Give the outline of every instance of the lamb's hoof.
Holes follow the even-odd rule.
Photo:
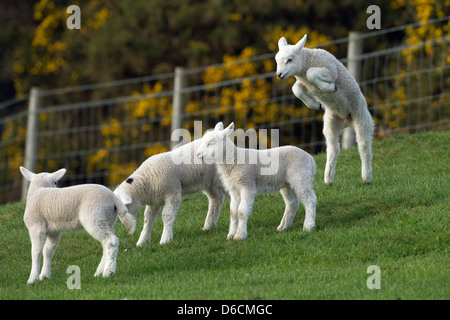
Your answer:
[[[246,237],[240,236],[235,236],[234,235],[233,240],[238,241],[240,241],[246,239]]]
[[[163,244],[169,243],[171,240],[172,242],[173,236],[163,235],[161,238],[160,242],[161,246]]]
[[[337,91],[337,88],[335,83],[331,82],[323,82],[319,83],[316,83],[316,84],[321,91],[327,93],[332,93]]]
[[[372,175],[371,173],[366,175],[364,174],[362,177],[363,182],[367,184],[371,184],[372,180]]]
[[[305,225],[303,226],[303,230],[306,231],[310,232],[314,230],[316,228],[315,224],[311,224],[309,225]]]
[[[31,277],[27,280],[27,284],[31,284],[38,283],[39,281],[39,277],[35,277],[31,278]]]
[[[216,226],[214,225],[206,225],[201,229],[204,231],[206,231],[214,229]]]
[[[236,235],[232,234],[229,233],[227,236],[227,240],[229,240],[234,239],[232,238]]]
[[[146,241],[141,241],[139,240],[136,244],[137,247],[141,247],[150,242],[150,240]]]
[[[46,279],[49,279],[50,277],[50,275],[44,274],[43,274],[39,276],[39,280],[42,281]]]
[[[160,244],[161,245],[169,243],[171,240],[172,239],[163,239],[165,240],[161,239]]]
[[[246,233],[240,232],[241,233],[237,233],[233,238],[235,240],[243,240],[247,238],[247,234]]]
[[[292,223],[289,224],[283,223],[281,224],[277,227],[277,231],[284,231],[288,229],[289,229],[292,224]]]
[[[323,110],[321,103],[317,102],[316,104],[312,106],[304,104],[308,107],[308,108],[312,110],[316,110],[318,111]]]
[[[105,278],[111,277],[115,275],[115,271],[113,270],[108,270],[102,273],[104,274],[102,276]]]

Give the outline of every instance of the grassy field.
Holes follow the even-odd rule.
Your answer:
[[[299,209],[293,225],[287,232],[276,232],[284,207],[280,193],[258,196],[248,224],[248,238],[240,242],[226,240],[228,228],[228,200],[224,203],[221,217],[215,230],[205,232],[201,230],[207,210],[207,198],[201,194],[192,195],[185,198],[175,223],[173,242],[159,246],[162,224],[160,217],[154,225],[152,243],[140,249],[135,246],[142,228],[142,212],[138,217],[137,233],[129,236],[120,222],[116,223],[116,233],[120,239],[116,276],[110,279],[92,277],[101,258],[101,246],[85,232],[64,235],[52,263],[52,278],[34,285],[26,285],[31,266],[30,241],[23,220],[24,202],[0,206],[0,299],[263,299],[450,299],[449,255],[450,149],[450,132],[438,132],[394,137],[375,143],[373,164],[374,180],[371,185],[364,185],[360,178],[360,161],[356,148],[342,151],[338,162],[335,184],[329,188],[323,182],[325,154],[316,155],[317,167],[315,186],[318,199],[316,231],[309,233],[302,231],[304,208]],[[66,272],[69,265],[78,265],[81,271],[81,290],[68,290],[66,283],[69,276]],[[369,290],[366,284],[368,277],[367,268],[371,265],[379,265],[381,290]]]

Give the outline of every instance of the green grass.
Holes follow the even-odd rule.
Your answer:
[[[116,225],[116,233],[120,239],[116,276],[110,279],[94,278],[94,273],[101,257],[101,246],[85,232],[64,235],[52,263],[52,278],[34,285],[26,285],[31,265],[29,236],[22,220],[25,203],[8,204],[0,207],[0,299],[7,299],[302,299],[450,299],[450,285],[448,248],[449,244],[450,156],[450,132],[439,132],[389,138],[373,145],[374,156],[373,163],[374,182],[370,185],[363,184],[360,177],[360,161],[356,148],[342,151],[338,162],[335,184],[329,188],[323,182],[325,154],[316,155],[317,167],[315,186],[318,199],[316,231],[309,233],[302,231],[304,208],[299,209],[293,225],[287,232],[276,232],[284,209],[282,198],[278,193],[258,196],[248,224],[248,238],[240,242],[226,240],[228,228],[228,200],[224,204],[218,226],[215,230],[205,232],[201,230],[207,210],[207,199],[203,194],[198,194],[185,197],[174,227],[174,240],[167,245],[159,246],[162,224],[160,217],[154,225],[152,243],[142,248],[135,247],[142,227],[143,214],[138,215],[137,233],[129,236],[119,221]],[[66,270],[69,265],[78,265],[81,270],[81,290],[69,290],[66,285],[67,277]],[[378,265],[381,271],[381,290],[369,290],[365,284],[369,276],[366,272],[369,265]]]

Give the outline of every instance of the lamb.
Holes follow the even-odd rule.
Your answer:
[[[197,152],[197,157],[214,161],[221,175],[224,185],[230,196],[230,221],[228,239],[241,240],[247,238],[247,221],[251,213],[253,204],[257,193],[266,192],[280,191],[286,204],[285,211],[277,230],[282,231],[291,226],[299,205],[299,199],[303,203],[306,212],[303,229],[309,231],[315,229],[315,220],[317,199],[313,187],[313,181],[316,167],[313,157],[304,151],[294,146],[287,146],[263,150],[239,148],[228,138],[234,131],[234,122],[225,129],[220,121],[213,130],[205,133]],[[275,169],[270,172],[265,171],[262,159],[268,159],[279,162],[274,166],[270,165]],[[251,161],[251,159],[258,159],[258,161]]]
[[[113,228],[117,215],[130,234],[134,232],[135,224],[135,218],[128,213],[127,209],[111,190],[101,185],[95,184],[87,184],[57,189],[56,184],[66,173],[66,169],[61,169],[53,173],[42,173],[36,174],[20,166],[21,173],[30,183],[27,195],[24,221],[29,233],[32,245],[32,266],[30,275],[27,283],[32,284],[51,276],[51,260],[58,245],[63,232],[69,232],[84,228],[88,233],[102,244],[103,250],[103,255],[94,276],[108,277],[114,275],[116,270],[116,259],[120,240],[115,236]],[[39,275],[41,256],[43,252],[43,266]]]
[[[135,217],[142,205],[147,205],[144,214],[144,226],[136,246],[142,246],[150,241],[153,223],[161,207],[164,206],[162,213],[162,218],[164,226],[163,232],[159,244],[169,243],[173,238],[173,225],[184,195],[202,191],[206,194],[209,200],[209,206],[203,230],[213,229],[217,224],[225,193],[215,166],[195,159],[195,153],[201,141],[198,139],[168,152],[155,155],[143,162],[140,167],[116,188],[114,192],[128,208]]]
[[[350,126],[354,128],[362,165],[361,173],[364,183],[372,183],[372,169],[371,165],[372,155],[371,141],[374,130],[374,123],[368,110],[365,98],[361,91],[357,82],[343,64],[327,51],[320,49],[312,49],[304,48],[307,36],[306,35],[295,45],[289,45],[284,37],[280,38],[278,43],[279,51],[275,57],[277,64],[277,77],[282,80],[294,75],[296,81],[292,89],[295,96],[304,102],[307,107],[314,110],[325,109],[323,133],[326,139],[327,157],[324,179],[325,184],[330,185],[334,182],[336,162],[340,151],[339,137],[345,127]]]

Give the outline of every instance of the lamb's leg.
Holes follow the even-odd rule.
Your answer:
[[[105,252],[105,248],[107,253],[104,253],[105,258],[103,267],[103,271],[102,276],[105,277],[109,277],[114,275],[116,271],[116,266],[117,256],[119,245],[119,239],[113,234],[112,228],[108,234],[102,244]]]
[[[103,250],[103,254],[100,262],[94,275],[96,277],[100,276],[107,277],[114,275],[116,270],[116,262],[119,245],[119,240],[114,234],[112,228],[108,231],[102,230],[94,230],[88,231],[95,239],[101,243]]]
[[[308,81],[315,84],[323,92],[333,92],[337,91],[337,88],[335,82],[337,79],[337,72],[333,72],[333,70],[321,67],[314,67],[308,69],[306,75]]]
[[[247,222],[252,210],[252,206],[254,202],[255,193],[249,190],[243,189],[241,191],[240,198],[241,200],[239,204],[238,211],[238,216],[239,222],[237,230],[235,236],[232,238],[235,240],[244,240],[247,236]]]
[[[115,220],[110,220],[111,215],[109,213],[105,213],[101,211],[97,211],[81,216],[90,217],[80,221],[86,231],[95,239],[101,243],[103,250],[103,254],[100,262],[94,275],[95,277],[99,276],[108,277],[115,274],[116,266],[116,260],[119,244],[119,239],[114,235],[113,226]]]
[[[327,159],[325,171],[324,180],[325,184],[330,185],[334,182],[335,170],[336,165],[338,156],[340,151],[339,137],[344,127],[344,121],[340,118],[332,114],[326,110],[324,116],[324,124],[323,133],[325,137],[326,141],[326,147]]]
[[[362,180],[366,183],[371,183],[372,179],[372,169],[371,165],[372,155],[372,137],[374,129],[374,124],[372,119],[368,111],[362,118],[356,117],[353,118],[353,126],[355,130],[356,138],[362,166],[361,169]]]
[[[30,231],[30,238],[32,245],[31,251],[32,259],[32,265],[31,272],[29,278],[27,282],[29,284],[35,283],[39,281],[39,274],[41,258],[45,239],[45,232],[40,230],[36,231]]]
[[[164,226],[163,231],[160,242],[160,244],[164,244],[170,242],[173,238],[173,225],[178,211],[181,204],[181,192],[180,194],[174,195],[167,198],[165,202],[164,207],[162,211],[162,218]]]
[[[55,233],[53,234],[47,234],[46,241],[43,250],[43,266],[39,277],[41,281],[46,278],[50,278],[51,274],[51,261],[57,247],[59,243],[61,237],[61,233]]]
[[[294,191],[287,187],[286,188],[282,188],[280,191],[283,197],[285,204],[285,210],[280,224],[277,228],[278,231],[286,230],[287,229],[291,226],[299,205],[299,201]]]
[[[306,87],[305,87],[298,81],[296,81],[292,88],[294,95],[299,99],[309,108],[313,110],[320,110],[321,108],[321,103],[316,100],[308,95]]]
[[[224,197],[218,189],[214,186],[205,190],[205,194],[206,194],[209,200],[209,204],[208,211],[203,230],[209,230],[217,226],[217,222],[220,214],[220,212]]]
[[[142,246],[150,242],[151,238],[151,233],[154,221],[160,209],[160,206],[151,206],[147,205],[144,212],[144,226],[137,243],[137,246]]]
[[[238,216],[238,210],[240,202],[240,194],[237,192],[230,192],[230,217],[229,232],[227,236],[227,239],[231,239],[235,236],[238,226],[238,221],[239,223]]]
[[[305,217],[303,226],[303,230],[307,231],[311,231],[315,229],[315,222],[316,212],[317,198],[313,189],[313,185],[311,180],[311,183],[299,184],[296,188],[296,193],[299,198],[304,206],[305,210]]]
[[[102,257],[100,262],[98,266],[94,275],[94,277],[97,277],[102,276],[105,269],[105,263],[107,259],[107,247],[102,243],[101,242],[102,248]]]

